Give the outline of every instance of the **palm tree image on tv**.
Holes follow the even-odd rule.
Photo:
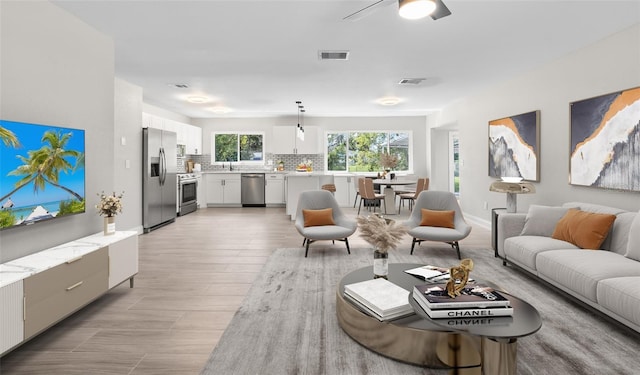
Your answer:
[[[32,224],[39,221],[76,213],[85,212],[84,130],[5,121],[0,120],[0,151],[2,155],[0,167],[0,229],[15,226]]]

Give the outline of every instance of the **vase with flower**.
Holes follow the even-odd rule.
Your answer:
[[[100,216],[104,216],[104,225],[103,227],[104,235],[111,235],[115,233],[115,216],[122,211],[122,203],[123,193],[117,195],[115,192],[111,195],[107,195],[103,192],[97,195],[100,197],[100,202],[96,206],[97,211]]]
[[[360,215],[357,219],[361,237],[367,242],[373,246],[374,250],[373,254],[374,258],[373,264],[374,278],[388,278],[388,250],[395,249],[408,229],[402,225],[396,223],[394,220],[386,219],[379,215],[374,214],[366,217]]]

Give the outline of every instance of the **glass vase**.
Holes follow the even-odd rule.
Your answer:
[[[374,253],[374,260],[373,264],[374,278],[383,278],[388,279],[388,252],[383,252],[375,248]]]

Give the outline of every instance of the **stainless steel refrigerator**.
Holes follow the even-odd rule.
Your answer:
[[[144,232],[147,233],[154,229],[175,221],[176,215],[177,191],[177,133],[150,128],[144,128],[143,133],[143,224]]]

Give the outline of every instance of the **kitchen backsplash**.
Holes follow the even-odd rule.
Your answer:
[[[265,171],[271,171],[276,167],[278,161],[283,161],[285,166],[285,171],[295,171],[296,165],[310,159],[315,170],[322,170],[324,166],[324,154],[275,154],[267,153],[264,167]],[[227,162],[224,168],[220,165],[211,165],[211,154],[204,154],[202,155],[188,155],[177,158],[177,173],[186,173],[186,163],[190,160],[201,165],[202,171],[221,171],[229,169]],[[233,170],[256,170],[256,165],[242,165],[239,163],[233,163]],[[272,165],[268,165],[268,161],[272,161]]]

